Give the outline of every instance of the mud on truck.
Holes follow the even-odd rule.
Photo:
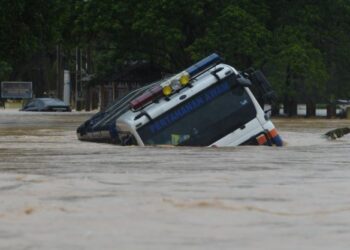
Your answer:
[[[98,113],[82,124],[77,130],[77,135],[80,140],[110,142],[122,145],[138,145],[142,146],[153,145],[198,146],[212,146],[216,147],[246,145],[259,145],[282,146],[283,142],[269,116],[262,106],[264,101],[271,101],[274,97],[274,93],[265,77],[261,71],[240,72],[231,66],[223,63],[221,57],[214,53],[172,77],[155,82],[131,92],[111,105],[104,111]]]

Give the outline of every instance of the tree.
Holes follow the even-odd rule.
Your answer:
[[[268,70],[270,73],[270,77],[275,87],[280,94],[282,96],[286,114],[291,115],[296,115],[297,113],[296,106],[299,101],[306,101],[310,106],[316,101],[314,97],[319,97],[323,94],[326,80],[328,76],[327,71],[321,51],[315,47],[303,37],[299,30],[293,27],[287,26],[275,32],[275,43],[273,55],[268,63]]]
[[[228,5],[227,7],[223,8],[219,14],[209,25],[205,35],[197,39],[190,48],[194,58],[198,59],[214,51],[217,51],[225,57],[227,62],[237,66],[242,69],[257,65],[262,65],[268,56],[268,44],[271,37],[271,32],[266,29],[263,23],[260,22],[254,15],[249,13],[241,7],[233,5]]]
[[[317,42],[316,38],[320,36],[319,29],[320,21],[324,18],[319,10],[319,4],[312,1],[295,1],[291,3],[288,1],[271,1],[270,4],[272,21],[268,22],[268,27],[273,33],[271,56],[265,68],[275,88],[279,92],[280,100],[284,102],[285,113],[289,115],[296,115],[298,102],[306,102],[309,107],[314,107],[316,100],[319,100],[325,93],[325,85],[329,75],[329,72],[326,65],[326,58],[324,52]],[[314,112],[307,112],[311,115]]]
[[[94,73],[96,81],[102,81],[131,62],[140,61],[147,61],[162,67],[168,72],[174,72],[187,67],[197,60],[213,52],[219,52],[226,61],[241,70],[251,67],[262,69],[285,104],[286,112],[294,115],[296,102],[307,102],[309,106],[321,101],[328,101],[335,98],[349,98],[350,91],[350,2],[346,0],[327,0],[323,1],[305,0],[205,0],[201,1],[189,0],[156,0],[136,1],[108,0],[104,1],[90,0],[37,0],[0,0],[0,76],[12,79],[36,78],[47,85],[54,81],[57,64],[61,64],[74,71],[76,47],[82,50],[88,59],[90,73]],[[61,52],[56,59],[57,44]]]

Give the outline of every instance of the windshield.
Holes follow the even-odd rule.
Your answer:
[[[196,95],[140,128],[138,132],[145,145],[160,144],[185,145],[198,146],[208,146],[228,134],[255,118],[256,114],[255,108],[248,94],[243,87],[236,85],[233,78],[229,78],[217,83]]]
[[[58,99],[50,98],[42,98],[38,99],[38,100],[47,105],[56,106],[63,106],[61,105],[65,106],[66,104],[62,101]]]

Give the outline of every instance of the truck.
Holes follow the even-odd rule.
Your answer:
[[[283,142],[270,118],[268,111],[263,110],[263,103],[274,99],[275,95],[269,83],[261,71],[255,70],[240,72],[233,67],[224,63],[219,54],[214,53],[171,77],[153,83],[133,91],[113,104],[103,112],[99,112],[80,126],[77,130],[79,140],[100,141],[106,141],[121,145],[136,145],[143,146],[162,145],[185,146],[204,146],[219,147],[245,145],[258,145],[283,146]]]

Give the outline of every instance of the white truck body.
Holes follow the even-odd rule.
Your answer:
[[[165,144],[191,146],[235,146],[243,144],[264,144],[282,146],[282,142],[275,129],[274,125],[269,119],[249,88],[238,84],[237,78],[242,77],[237,70],[227,64],[218,64],[190,80],[192,85],[181,89],[169,96],[163,96],[137,110],[130,109],[116,120],[116,127],[121,144],[154,145]],[[213,106],[216,102],[218,106]]]

